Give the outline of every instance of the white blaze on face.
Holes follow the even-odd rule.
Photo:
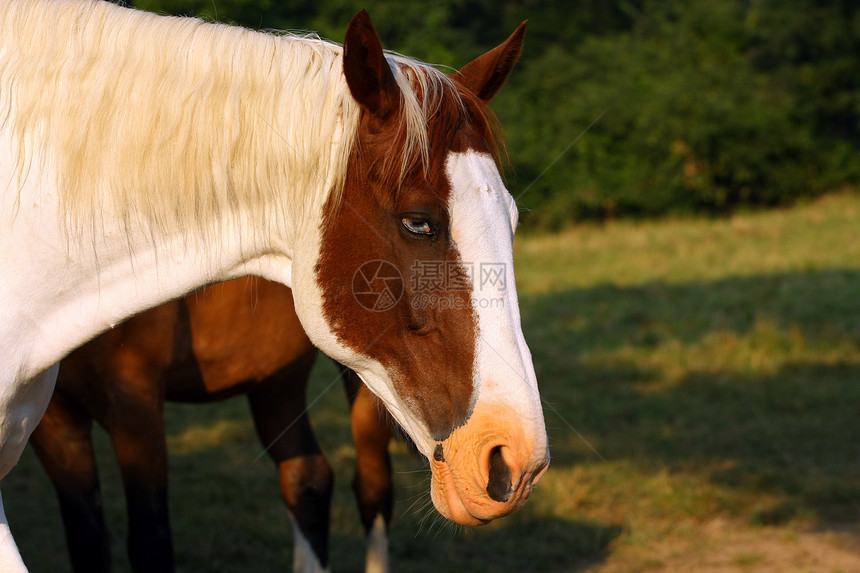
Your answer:
[[[543,416],[531,355],[522,333],[513,268],[513,235],[517,222],[517,211],[515,202],[505,187],[494,161],[487,153],[469,151],[449,154],[446,167],[452,191],[449,202],[452,235],[464,264],[473,274],[472,304],[478,318],[478,332],[476,354],[477,363],[475,384],[477,400],[494,402],[516,408],[526,425],[530,420],[535,436],[545,435]]]

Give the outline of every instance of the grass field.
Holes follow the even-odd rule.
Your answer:
[[[466,530],[444,524],[429,508],[427,468],[400,444],[394,445],[398,503],[391,546],[394,571],[785,571],[860,572],[860,195],[843,192],[794,209],[742,215],[720,220],[688,220],[584,226],[555,235],[519,237],[516,246],[518,282],[526,335],[534,354],[551,442],[552,465],[523,511],[485,528]],[[172,514],[179,564],[183,572],[288,570],[291,563],[291,528],[281,504],[272,466],[257,445],[244,400],[239,399],[208,406],[169,406]],[[331,385],[336,371],[320,360],[309,396],[323,395],[312,409],[312,418],[337,477],[332,536],[332,561],[336,571],[361,571],[363,539],[349,487],[353,461],[344,391]],[[6,509],[23,554],[34,572],[69,570],[55,496],[30,451],[2,485]],[[122,493],[104,436],[99,436],[106,507],[114,533],[116,571],[129,571],[123,552],[125,526]]]

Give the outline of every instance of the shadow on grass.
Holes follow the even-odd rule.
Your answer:
[[[643,466],[692,473],[729,488],[779,496],[780,504],[749,508],[746,516],[751,522],[766,525],[780,524],[802,514],[826,520],[856,522],[860,513],[860,298],[860,271],[834,270],[745,277],[714,282],[674,284],[654,283],[629,288],[607,285],[521,300],[524,327],[534,355],[543,399],[577,430],[594,437],[600,454],[608,460],[630,460]],[[553,450],[554,466],[595,461],[596,457],[579,449],[556,445]],[[569,430],[548,409],[546,415],[551,437],[557,445],[571,442],[559,438]]]
[[[652,282],[634,286],[600,285],[586,289],[575,289],[537,297],[521,296],[520,305],[529,344],[536,347],[557,346],[559,351],[581,353],[593,350],[606,351],[629,345],[652,348],[672,338],[688,345],[716,332],[729,331],[738,334],[748,333],[764,320],[782,329],[795,328],[810,340],[840,338],[860,347],[860,271],[853,269],[828,269],[830,270],[739,277],[715,281],[678,283]]]
[[[172,453],[170,463],[171,520],[179,571],[257,571],[288,570],[292,559],[292,535],[273,466],[267,456],[258,457],[261,451],[241,397],[227,401],[195,406],[168,404],[170,436],[198,435],[213,437]],[[429,499],[423,462],[400,448],[396,454],[397,503],[391,538],[392,570],[435,573],[439,571],[579,571],[602,561],[609,554],[611,542],[623,532],[621,526],[571,519],[545,518],[527,509],[483,529],[458,528],[445,524],[430,506],[421,511],[408,511],[407,495]],[[59,513],[52,488],[31,450],[3,486],[9,502],[7,506],[20,547],[33,571],[70,571]],[[345,398],[339,390],[322,396],[316,430],[335,472],[335,494],[332,510],[330,557],[335,571],[364,571],[364,536],[350,485],[354,464]],[[125,548],[126,514],[121,486],[107,437],[100,432],[96,444],[108,523],[112,538],[115,572],[129,571]]]
[[[442,567],[445,571],[458,572],[505,571],[539,572],[548,571],[565,571],[574,572],[584,570],[602,562],[610,552],[610,544],[622,534],[622,526],[564,519],[530,516],[523,519],[507,518],[492,527],[465,530],[454,536],[446,534],[434,535],[416,534],[408,525],[395,523],[391,541],[392,569],[415,572],[436,572]]]

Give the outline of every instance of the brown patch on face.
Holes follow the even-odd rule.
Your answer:
[[[391,160],[399,155],[406,138],[398,113],[384,120],[365,112],[362,117],[356,148],[350,161],[341,205],[327,204],[322,228],[321,251],[315,273],[322,292],[324,316],[339,340],[347,347],[382,364],[393,381],[394,389],[404,404],[424,421],[434,439],[441,441],[469,418],[475,397],[474,388],[477,315],[471,304],[471,282],[452,237],[448,204],[451,192],[444,165],[450,152],[485,147],[487,121],[475,123],[473,115],[462,108],[459,99],[469,95],[448,93],[443,98],[428,127],[431,144],[428,163],[410,157],[405,177],[401,179],[401,162]],[[397,268],[403,280],[403,295],[392,307],[377,312],[360,303],[353,291],[353,278],[365,262],[384,260]],[[440,270],[444,277],[458,276],[457,288],[434,289],[424,280],[426,270]],[[411,233],[401,221],[406,216],[430,223],[432,237]]]

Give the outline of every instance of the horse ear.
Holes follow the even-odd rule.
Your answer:
[[[485,102],[489,102],[501,88],[519,57],[522,49],[526,25],[525,20],[505,42],[467,64],[454,74],[454,78]]]
[[[393,74],[384,55],[380,41],[367,12],[363,10],[354,16],[348,27],[343,47],[343,66],[347,84],[353,97],[361,107],[379,119],[384,119],[400,105],[400,93]]]

